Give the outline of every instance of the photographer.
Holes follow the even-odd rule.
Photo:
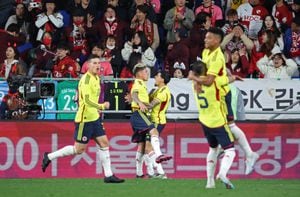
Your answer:
[[[4,96],[0,105],[0,120],[7,119],[11,119],[18,120],[27,119],[28,115],[28,111],[24,108],[26,108],[26,102],[22,97],[19,91],[18,90],[19,86],[18,82],[11,77],[7,79],[9,87],[9,89],[8,93]]]

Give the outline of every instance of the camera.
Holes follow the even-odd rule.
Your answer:
[[[29,6],[33,8],[38,8],[39,7],[39,3],[35,2],[31,2],[30,1]]]
[[[16,75],[18,76],[10,76],[7,80],[9,86],[9,90],[14,93],[19,92],[20,98],[19,102],[23,100],[21,107],[19,104],[17,109],[10,110],[7,114],[7,117],[12,117],[16,119],[36,119],[40,114],[42,107],[39,105],[37,103],[39,99],[43,99],[50,98],[55,96],[55,83],[48,81],[33,81],[29,76]]]
[[[13,90],[18,90],[22,95],[24,100],[30,103],[34,103],[38,101],[39,99],[43,99],[50,98],[55,96],[55,84],[54,82],[36,81],[32,81],[30,77],[18,75],[17,76],[13,76],[8,79],[8,84],[10,89]]]

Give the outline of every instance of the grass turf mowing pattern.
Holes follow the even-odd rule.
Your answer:
[[[194,196],[201,197],[214,197],[218,196],[225,197],[231,197],[235,196],[242,197],[278,197],[300,197],[300,180],[231,180],[237,189],[231,190],[226,190],[223,184],[219,181],[216,182],[216,189],[205,189],[206,180],[188,179],[172,179],[164,180],[142,179],[127,179],[125,183],[119,184],[107,184],[103,183],[103,179],[0,179],[0,196],[7,197],[69,197],[82,196],[87,197],[91,196],[132,197],[145,197],[149,196],[154,197],[189,197]]]

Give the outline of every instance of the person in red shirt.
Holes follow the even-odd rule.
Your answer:
[[[276,0],[276,4],[274,5],[272,10],[272,14],[276,20],[279,24],[282,30],[282,32],[286,31],[284,30],[291,26],[292,21],[293,17],[293,15],[289,8],[284,1],[285,0]]]
[[[77,78],[80,69],[80,65],[73,59],[69,56],[70,52],[70,50],[67,44],[63,43],[61,43],[57,46],[57,50],[55,59],[55,63],[53,69],[52,74],[54,78],[64,78],[66,77]]]

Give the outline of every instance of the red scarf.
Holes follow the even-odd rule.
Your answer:
[[[136,31],[142,31],[144,32],[147,39],[149,45],[151,45],[153,43],[154,37],[154,28],[153,24],[149,19],[145,19],[144,23],[140,25],[139,23],[136,27]]]
[[[185,15],[185,10],[186,12],[185,7],[181,8],[177,8],[177,6],[174,10],[174,13],[175,17],[178,12],[179,13],[182,15]],[[173,29],[174,31],[180,28],[181,28],[181,26],[180,22],[177,18],[176,16],[175,18]]]
[[[117,20],[116,20],[112,22],[108,22],[106,19],[104,22],[104,25],[106,29],[107,35],[115,35],[115,32],[117,28],[118,24]]]

